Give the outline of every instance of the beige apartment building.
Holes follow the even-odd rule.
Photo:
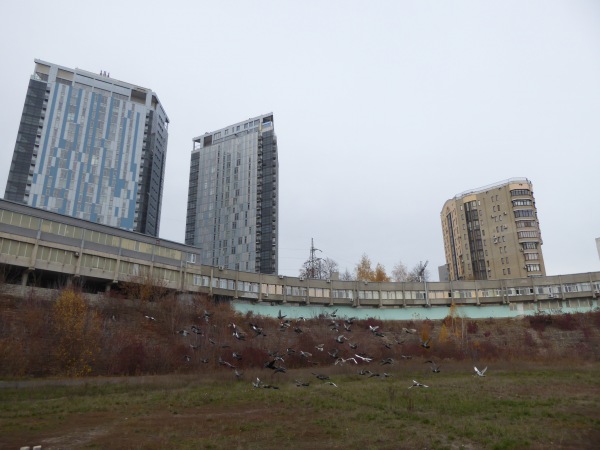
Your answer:
[[[511,279],[525,277],[545,276],[545,267],[541,248],[542,242],[532,184],[527,178],[514,178],[477,189],[464,192],[445,202],[441,214],[446,262],[449,280],[480,280]]]

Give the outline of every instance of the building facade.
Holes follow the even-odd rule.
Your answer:
[[[445,203],[441,212],[441,216],[446,262],[450,281],[461,280],[491,280],[545,276],[545,267],[541,247],[542,241],[532,185],[528,179],[516,178],[459,194]]]
[[[187,212],[185,243],[200,248],[201,264],[242,271],[269,274],[276,274],[278,270],[278,156],[273,114],[270,113],[243,121],[193,139]]]
[[[35,69],[30,79],[5,192],[5,199],[90,221],[151,235],[158,237],[168,136],[168,118],[156,94],[148,89],[113,79],[106,73],[96,74],[78,69],[73,69],[35,59]]]

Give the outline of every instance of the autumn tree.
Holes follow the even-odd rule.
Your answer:
[[[385,269],[385,268],[382,264],[378,263],[374,271],[372,281],[379,282],[388,282],[390,281],[390,277],[386,274]]]
[[[373,270],[371,266],[371,261],[369,257],[365,254],[363,254],[360,261],[355,268],[355,279],[359,281],[385,282],[390,280],[385,271],[385,267],[379,263],[376,266]]]
[[[355,279],[359,281],[371,281],[374,276],[374,272],[371,266],[371,261],[369,257],[365,254],[363,254],[359,262],[355,268]]]
[[[94,356],[97,350],[98,327],[95,315],[88,307],[82,295],[72,290],[63,290],[53,306],[53,329],[56,337],[54,350],[59,366],[59,370],[69,376],[84,376],[91,373]]]

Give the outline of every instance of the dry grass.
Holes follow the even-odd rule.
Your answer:
[[[599,363],[572,368],[521,363],[490,366],[486,378],[473,377],[470,363],[450,363],[438,374],[428,373],[421,362],[411,361],[393,368],[388,379],[369,378],[356,374],[355,367],[331,368],[326,371],[339,387],[324,384],[304,369],[270,377],[266,368],[248,372],[242,381],[234,381],[225,370],[200,376],[172,376],[74,380],[32,381],[4,385],[0,391],[0,448],[17,448],[24,445],[40,444],[45,448],[221,448],[268,449],[283,448],[494,448],[594,448],[600,437],[600,394]],[[256,389],[250,384],[256,375],[280,389]],[[407,389],[415,378],[431,387]],[[310,382],[309,387],[295,387],[295,378]]]

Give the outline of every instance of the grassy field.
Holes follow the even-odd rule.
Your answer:
[[[15,449],[27,445],[42,445],[43,449],[92,448],[196,449],[201,448],[279,449],[284,448],[307,449],[331,448],[398,449],[404,448],[451,449],[596,448],[600,440],[600,363],[581,364],[575,367],[498,363],[491,364],[484,378],[474,377],[472,364],[464,362],[442,364],[442,373],[432,374],[427,363],[413,360],[389,366],[337,366],[317,370],[329,375],[338,387],[319,381],[308,369],[291,370],[284,374],[274,374],[267,369],[247,370],[238,381],[227,371],[202,375],[78,379],[1,382],[0,387],[0,448]],[[389,371],[389,378],[358,375],[358,368]],[[259,376],[265,384],[276,385],[279,389],[254,388],[251,383]],[[413,379],[428,384],[429,388],[410,388]],[[297,387],[293,380],[309,382],[309,387]]]

